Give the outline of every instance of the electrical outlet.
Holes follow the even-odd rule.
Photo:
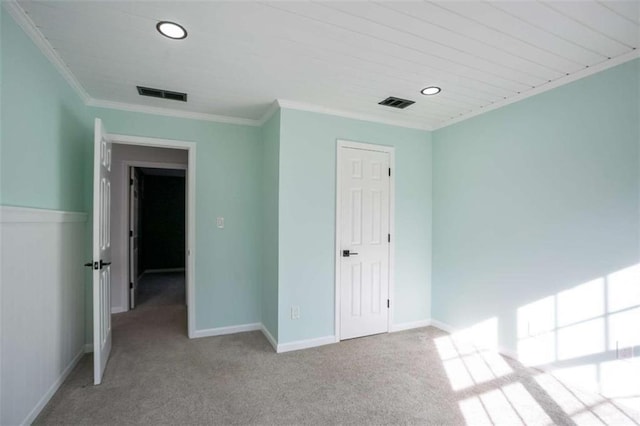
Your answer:
[[[298,306],[292,306],[291,309],[291,318],[292,320],[296,320],[300,318],[300,307]]]
[[[224,227],[224,217],[217,217],[216,220],[216,224],[218,228],[223,229]]]
[[[630,346],[628,347],[620,348],[618,349],[617,358],[620,359],[625,359],[632,358],[633,356],[633,348],[634,347]]]

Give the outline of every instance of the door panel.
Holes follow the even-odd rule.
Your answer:
[[[389,167],[389,153],[341,147],[341,181],[339,185],[341,204],[340,218],[341,231],[340,240],[341,254],[345,250],[349,250],[349,256],[341,255],[340,260],[340,338],[345,339],[384,332],[388,331],[389,264],[389,244],[387,236],[389,232],[390,190],[390,180],[387,172]]]
[[[111,314],[110,310],[111,266],[111,222],[110,218],[111,204],[111,142],[108,140],[100,119],[96,119],[94,134],[94,187],[93,210],[93,260],[94,264],[93,275],[94,366],[94,384],[100,384],[111,349]]]

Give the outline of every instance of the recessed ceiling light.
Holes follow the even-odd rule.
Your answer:
[[[176,23],[167,21],[160,21],[156,26],[157,30],[163,35],[169,38],[174,39],[183,39],[187,37],[187,32],[184,27]]]
[[[437,94],[441,92],[441,88],[439,87],[433,86],[429,86],[431,87],[427,87],[421,90],[421,93],[424,95],[433,95]]]

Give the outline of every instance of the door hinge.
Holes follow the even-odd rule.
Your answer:
[[[388,241],[390,244],[390,234],[388,234]]]
[[[391,168],[388,168],[388,175],[391,176]]]
[[[133,185],[134,184],[134,180],[132,179],[130,179],[130,185]]]
[[[130,289],[133,289],[133,283],[130,283]]]
[[[129,232],[129,236],[132,237],[133,236],[133,232],[131,229]]]
[[[387,308],[390,308],[390,301],[391,300],[387,299]]]

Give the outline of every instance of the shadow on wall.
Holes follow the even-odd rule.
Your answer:
[[[517,308],[517,358],[525,365],[540,368],[547,372],[535,375],[535,383],[526,384],[515,381],[507,386],[492,388],[479,396],[459,400],[459,405],[464,417],[473,423],[502,421],[509,422],[509,416],[526,420],[526,415],[541,409],[535,401],[536,392],[530,392],[532,386],[552,398],[560,409],[576,423],[639,424],[620,407],[630,407],[640,413],[640,263],[584,283]],[[498,348],[499,318],[493,317],[451,335],[436,339],[437,348],[454,391],[462,391],[511,374],[513,370],[494,350]],[[577,394],[563,383],[568,383],[590,392],[596,392],[603,395]]]
[[[72,264],[80,270],[83,278],[83,286],[75,297],[81,299],[73,305],[83,313],[83,324],[78,324],[83,342],[92,342],[92,270],[83,266],[85,262],[92,261],[92,236],[93,152],[93,122],[91,117],[87,112],[83,104],[78,103],[79,109],[70,108],[65,102],[59,101],[56,110],[57,117],[55,121],[57,137],[51,139],[60,141],[56,153],[56,161],[51,161],[58,169],[55,189],[56,195],[62,204],[66,206],[63,210],[81,211],[87,213],[87,221],[84,226],[83,252],[76,254]],[[61,249],[62,256],[69,256],[65,251]]]
[[[57,187],[57,195],[61,205],[70,207],[61,208],[65,210],[82,211],[87,204],[86,199],[87,195],[85,182],[87,162],[92,169],[92,159],[93,129],[87,118],[60,102],[57,109],[58,116],[56,121],[58,136],[52,139],[59,140],[60,144],[57,148],[57,161],[51,161],[59,169],[55,176],[58,176]],[[90,153],[86,152],[89,148]]]

